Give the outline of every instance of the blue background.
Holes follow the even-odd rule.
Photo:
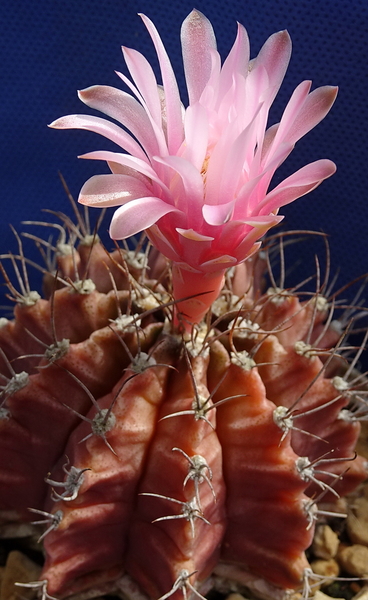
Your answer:
[[[95,84],[106,84],[119,87],[122,83],[114,73],[114,69],[126,72],[120,48],[121,44],[138,49],[157,65],[151,40],[136,12],[144,12],[154,21],[164,41],[184,93],[179,37],[181,23],[193,7],[192,0],[136,0],[9,0],[0,7],[2,38],[2,58],[0,62],[2,93],[0,114],[2,138],[0,168],[2,218],[0,223],[1,247],[4,252],[16,246],[8,225],[9,221],[20,230],[20,220],[41,218],[40,209],[67,210],[67,201],[57,174],[61,170],[75,198],[86,179],[104,168],[102,163],[77,160],[77,155],[91,150],[107,148],[107,142],[89,132],[49,130],[46,124],[65,114],[89,112],[76,97],[76,90]],[[313,79],[313,87],[327,84],[338,85],[340,89],[338,99],[327,118],[301,141],[277,177],[284,177],[309,162],[322,158],[330,158],[337,163],[338,172],[315,191],[285,209],[288,227],[322,230],[330,234],[333,266],[341,269],[340,282],[345,282],[368,270],[367,241],[368,210],[366,197],[367,86],[368,0],[310,0],[208,1],[198,0],[195,5],[211,20],[215,30],[220,54],[225,57],[236,36],[236,19],[246,26],[251,42],[251,55],[255,56],[266,38],[275,31],[288,28],[293,42],[293,54],[287,75],[272,112],[272,122],[279,120],[282,110],[296,85],[303,79]]]

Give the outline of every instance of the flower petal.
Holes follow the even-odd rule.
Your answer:
[[[179,234],[187,239],[198,242],[200,242],[204,241],[205,242],[212,241],[215,239],[211,236],[207,236],[203,235],[192,229],[188,229],[176,228],[176,230]]]
[[[331,161],[327,159],[321,159],[303,167],[279,184],[276,188],[266,195],[264,199],[259,205],[260,212],[264,211],[268,213],[272,212],[281,207],[308,193],[317,187],[322,181],[335,173],[336,169],[336,165]]]
[[[288,32],[284,30],[271,35],[267,40],[261,49],[258,55],[251,63],[251,68],[261,65],[265,67],[269,77],[269,84],[273,91],[269,102],[272,103],[280,87],[290,60],[291,52],[291,40]]]
[[[112,174],[125,175],[131,176],[140,181],[146,184],[151,183],[149,178],[144,175],[138,171],[129,167],[120,164],[112,160],[108,160],[107,163],[110,170]]]
[[[225,131],[212,151],[207,165],[206,184],[206,197],[205,199],[207,204],[224,204],[233,199],[234,193],[239,186],[239,180],[243,170],[247,170],[247,159],[251,162],[257,140],[256,136],[257,130],[257,117],[262,109],[262,105],[258,104],[256,112],[251,123],[239,134],[237,120],[228,125]]]
[[[169,167],[179,174],[183,184],[184,192],[178,197],[176,202],[177,206],[181,211],[190,215],[192,222],[195,222],[201,215],[201,208],[203,200],[203,180],[198,170],[188,161],[183,158],[176,156],[169,156],[164,158],[160,157],[154,157],[156,162],[160,163]],[[171,192],[176,197],[175,190],[172,184]]]
[[[221,179],[219,190],[220,197],[225,199],[235,197],[236,193],[243,182],[242,177],[245,171],[249,173],[257,142],[257,131],[258,119],[256,114],[252,122],[249,124],[226,150],[223,157],[224,164],[223,175]],[[263,109],[260,104],[258,113]]]
[[[217,226],[222,225],[228,221],[231,217],[234,207],[235,201],[232,201],[224,204],[212,205],[204,204],[202,210],[203,216],[206,222],[210,225]]]
[[[191,162],[196,167],[198,171],[201,171],[206,155],[207,151],[209,135],[209,121],[207,111],[201,104],[197,103],[188,107],[185,113],[184,125],[185,133],[185,146],[183,154],[183,158]]]
[[[100,111],[121,123],[130,130],[142,146],[149,156],[158,152],[158,144],[149,119],[146,112],[140,103],[129,94],[118,89],[108,86],[92,86],[79,92],[79,98],[87,105],[92,108]]]
[[[244,219],[243,223],[251,226],[255,228],[258,227],[262,228],[266,226],[268,227],[273,226],[278,223],[282,221],[284,217],[280,215],[271,214],[269,215],[259,215],[245,219]]]
[[[180,262],[181,258],[166,235],[162,232],[155,223],[146,230],[146,234],[148,238],[151,242],[153,246],[159,250],[162,254],[170,260],[176,262]]]
[[[266,162],[268,162],[273,155],[273,151],[286,137],[289,140],[288,134],[290,129],[302,108],[308,95],[312,82],[307,80],[300,83],[294,91],[285,109],[280,122],[274,139],[269,151]]]
[[[61,129],[78,129],[87,130],[101,135],[112,141],[128,152],[146,161],[147,157],[139,144],[127,133],[118,126],[117,125],[99,117],[87,115],[67,115],[56,120],[49,125],[50,128]]]
[[[286,159],[294,148],[293,145],[286,143],[281,143],[275,150],[271,160],[270,160],[264,168],[259,167],[253,172],[250,173],[250,181],[257,179],[256,174],[260,173],[257,187],[248,199],[248,214],[255,214],[260,203],[265,196],[269,187],[272,178],[276,170]],[[243,190],[241,190],[238,196],[241,196]],[[244,191],[247,193],[248,191],[245,187]]]
[[[308,96],[300,112],[293,123],[287,136],[287,140],[293,143],[295,143],[313,128],[326,116],[333,104],[337,96],[338,88],[334,86],[322,86],[312,91]]]
[[[146,58],[139,52],[133,49],[122,47],[124,58],[130,73],[135,83],[155,122],[161,127],[161,105],[157,89],[157,81],[152,68]]]
[[[208,110],[213,111],[215,110],[217,95],[218,97],[218,90],[219,78],[221,70],[221,58],[219,54],[215,49],[211,49],[210,53],[211,57],[211,71],[209,79],[202,93],[200,99],[200,103]]]
[[[230,255],[223,255],[216,258],[200,263],[200,267],[203,272],[209,273],[227,269],[237,264],[237,259]]]
[[[141,93],[135,85],[122,73],[118,71],[114,71],[118,76],[134,94],[139,101],[145,109],[148,117],[150,121],[157,141],[159,147],[160,153],[166,154],[168,153],[167,144],[165,136],[163,120],[163,115],[161,112],[160,120],[159,124],[156,123],[149,110]],[[161,107],[161,99],[160,86],[157,86],[157,93],[159,101]]]
[[[170,154],[175,154],[182,143],[183,137],[183,131],[180,96],[174,72],[164,46],[155,26],[149,18],[142,14],[140,15],[153,41],[157,54],[160,66],[165,97],[167,124],[167,131],[168,145]]]
[[[246,29],[238,22],[238,30],[236,39],[232,48],[229,54],[225,60],[221,70],[219,84],[219,97],[222,98],[230,88],[233,82],[234,76],[236,74],[241,74],[245,79],[248,75],[249,55],[250,50],[249,47],[249,41]]]
[[[107,207],[118,206],[135,199],[145,197],[151,192],[145,184],[133,177],[126,175],[105,174],[93,176],[82,187],[78,200],[82,205],[101,207]]]
[[[155,170],[147,163],[135,156],[131,156],[126,154],[107,151],[94,151],[79,156],[78,158],[96,160],[102,160],[124,166],[135,170],[149,178],[160,186],[165,194],[165,200],[169,200],[171,196],[170,191],[165,185],[163,181],[159,178]]]
[[[216,40],[212,26],[210,22],[202,13],[197,10],[193,10],[184,21],[181,30],[181,39],[184,67],[189,99],[189,104],[193,104],[199,100],[204,89],[211,75],[212,65],[211,50],[216,50]]]
[[[116,210],[113,216],[109,232],[112,239],[124,239],[142,231],[148,228],[157,222],[163,216],[171,212],[180,212],[172,206],[164,202],[160,198],[154,197],[145,197],[127,203]]]

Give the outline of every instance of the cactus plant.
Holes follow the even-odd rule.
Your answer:
[[[121,206],[114,215],[110,233],[121,240],[145,228],[149,243],[143,236],[134,250],[125,243],[108,252],[79,212],[76,224],[60,212],[59,237],[52,242],[34,238],[45,259],[43,297],[31,289],[21,239],[18,254],[2,256],[12,262],[18,282],[14,283],[2,266],[9,294],[15,305],[13,318],[0,320],[0,354],[2,385],[0,456],[0,504],[2,522],[30,522],[43,528],[40,537],[47,559],[38,585],[44,598],[66,598],[84,590],[101,590],[108,582],[132,595],[143,592],[149,599],[204,595],[221,578],[248,585],[263,597],[282,597],[283,590],[299,588],[309,571],[305,550],[311,545],[315,522],[324,511],[318,503],[347,494],[368,476],[365,461],[354,454],[361,414],[365,414],[363,379],[354,371],[365,341],[348,365],[340,358],[351,326],[349,308],[336,318],[335,296],[320,279],[318,262],[315,293],[285,286],[284,247],[287,234],[269,235],[261,250],[259,238],[281,219],[278,208],[313,189],[336,169],[327,159],[308,165],[267,193],[267,188],[275,168],[287,157],[296,141],[326,115],[337,93],[333,87],[320,88],[309,94],[310,82],[305,82],[296,89],[279,125],[264,132],[268,109],[281,82],[290,55],[290,41],[285,31],[270,38],[248,70],[246,31],[240,26],[234,48],[220,71],[211,25],[195,10],[183,23],[182,41],[190,104],[183,118],[171,65],[152,22],[143,17],[157,49],[164,85],[158,88],[147,61],[132,49],[123,52],[137,87],[122,76],[142,103],[117,90],[95,87],[81,93],[81,98],[128,126],[138,141],[117,126],[96,117],[64,117],[53,124],[56,128],[85,127],[114,139],[134,156],[101,151],[88,157],[108,160],[113,175],[97,176],[85,184],[79,200],[86,205]],[[271,264],[278,254],[282,263],[280,279],[276,282]]]

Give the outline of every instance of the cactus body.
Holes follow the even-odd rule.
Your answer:
[[[281,589],[299,588],[308,562],[304,553],[311,543],[318,512],[318,496],[331,500],[350,491],[368,475],[362,458],[351,462],[360,426],[348,409],[355,378],[333,350],[321,358],[310,342],[317,339],[323,349],[335,335],[326,322],[328,311],[326,305],[317,306],[318,294],[303,302],[293,291],[261,291],[262,257],[254,257],[233,272],[205,325],[194,327],[191,335],[174,329],[169,274],[164,260],[153,253],[149,271],[142,256],[122,249],[108,255],[97,240],[72,250],[74,258],[57,255],[59,280],[45,274],[45,299],[19,292],[13,319],[1,321],[0,337],[3,396],[0,417],[0,502],[2,521],[42,521],[41,539],[47,556],[41,579],[47,581],[47,594],[63,598],[128,575],[150,599],[208,591],[212,574],[225,565],[238,580],[247,572]]]

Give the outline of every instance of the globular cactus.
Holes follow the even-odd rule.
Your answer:
[[[331,322],[333,306],[320,292],[300,300],[301,292],[277,287],[240,292],[239,280],[261,284],[260,269],[265,267],[265,250],[227,275],[227,283],[206,322],[194,327],[190,334],[174,331],[169,270],[145,253],[120,249],[108,254],[97,238],[56,250],[57,273],[45,275],[46,298],[41,298],[20,280],[19,291],[8,281],[9,290],[16,303],[13,320],[2,319],[0,332],[2,386],[0,476],[1,521],[7,522],[37,521],[45,526],[41,538],[47,558],[41,578],[47,581],[47,594],[62,598],[108,581],[122,582],[127,573],[152,600],[170,592],[179,597],[182,592],[207,591],[213,574],[251,585],[253,576],[283,589],[299,588],[308,565],[304,552],[312,540],[319,499],[326,501],[347,493],[368,476],[363,458],[353,458],[359,427],[361,377],[338,356],[341,339],[336,330],[342,319]],[[159,279],[149,277],[156,269]]]
[[[318,264],[315,293],[301,291],[301,287],[284,287],[284,235],[270,236],[261,251],[257,239],[281,218],[275,216],[280,206],[311,190],[335,170],[330,160],[312,163],[265,195],[272,171],[286,157],[295,141],[327,114],[336,92],[327,87],[308,94],[309,86],[302,86],[290,102],[279,127],[260,137],[264,106],[272,101],[277,85],[286,67],[289,43],[284,31],[271,39],[252,65],[253,79],[245,89],[247,102],[252,104],[253,117],[224,129],[224,103],[237,102],[232,85],[241,86],[245,33],[242,28],[216,88],[216,63],[210,24],[195,10],[183,24],[183,44],[192,110],[186,115],[184,145],[179,144],[176,97],[168,59],[151,22],[145,20],[158,50],[165,88],[153,87],[152,74],[142,56],[126,49],[126,57],[138,85],[141,107],[125,93],[95,88],[82,96],[116,118],[118,108],[142,147],[123,130],[94,117],[64,117],[55,126],[80,126],[106,132],[140,157],[99,153],[98,157],[108,160],[114,175],[98,176],[81,191],[84,203],[116,205],[128,200],[117,212],[112,230],[119,238],[143,229],[158,251],[142,239],[134,251],[123,245],[108,253],[80,216],[76,225],[62,215],[58,241],[35,239],[44,256],[44,298],[30,289],[22,243],[17,255],[9,255],[18,281],[14,284],[2,267],[10,296],[15,303],[14,318],[1,320],[0,496],[1,520],[6,523],[32,522],[44,528],[40,537],[46,558],[39,585],[44,598],[66,598],[84,590],[101,590],[109,582],[118,589],[156,599],[205,595],[220,579],[247,585],[263,597],[282,597],[284,590],[300,588],[310,568],[304,551],[310,546],[321,500],[330,502],[354,489],[368,474],[365,461],[354,453],[360,428],[359,418],[366,415],[362,377],[354,370],[366,340],[349,363],[341,358],[353,317],[349,308],[334,317],[336,293],[327,292],[327,282],[320,283]],[[219,160],[228,145],[232,162],[245,150],[247,165],[235,164],[233,183],[225,169],[224,182],[216,180]],[[204,110],[218,110],[218,141],[206,131]],[[215,193],[215,182],[239,197],[210,203],[208,189]],[[205,196],[200,212],[195,204],[199,189],[194,167],[199,160]],[[204,75],[196,78],[192,42],[203,53]],[[276,282],[270,265],[279,252],[281,259],[281,279]],[[202,149],[194,146],[194,126],[206,138]],[[136,119],[145,108],[151,130],[142,128]],[[264,87],[259,107],[251,95],[254,86]],[[172,148],[163,159],[152,156],[166,144]],[[281,152],[271,151],[276,138],[281,144]],[[238,208],[248,202],[248,218]],[[220,96],[215,103],[209,89]]]

